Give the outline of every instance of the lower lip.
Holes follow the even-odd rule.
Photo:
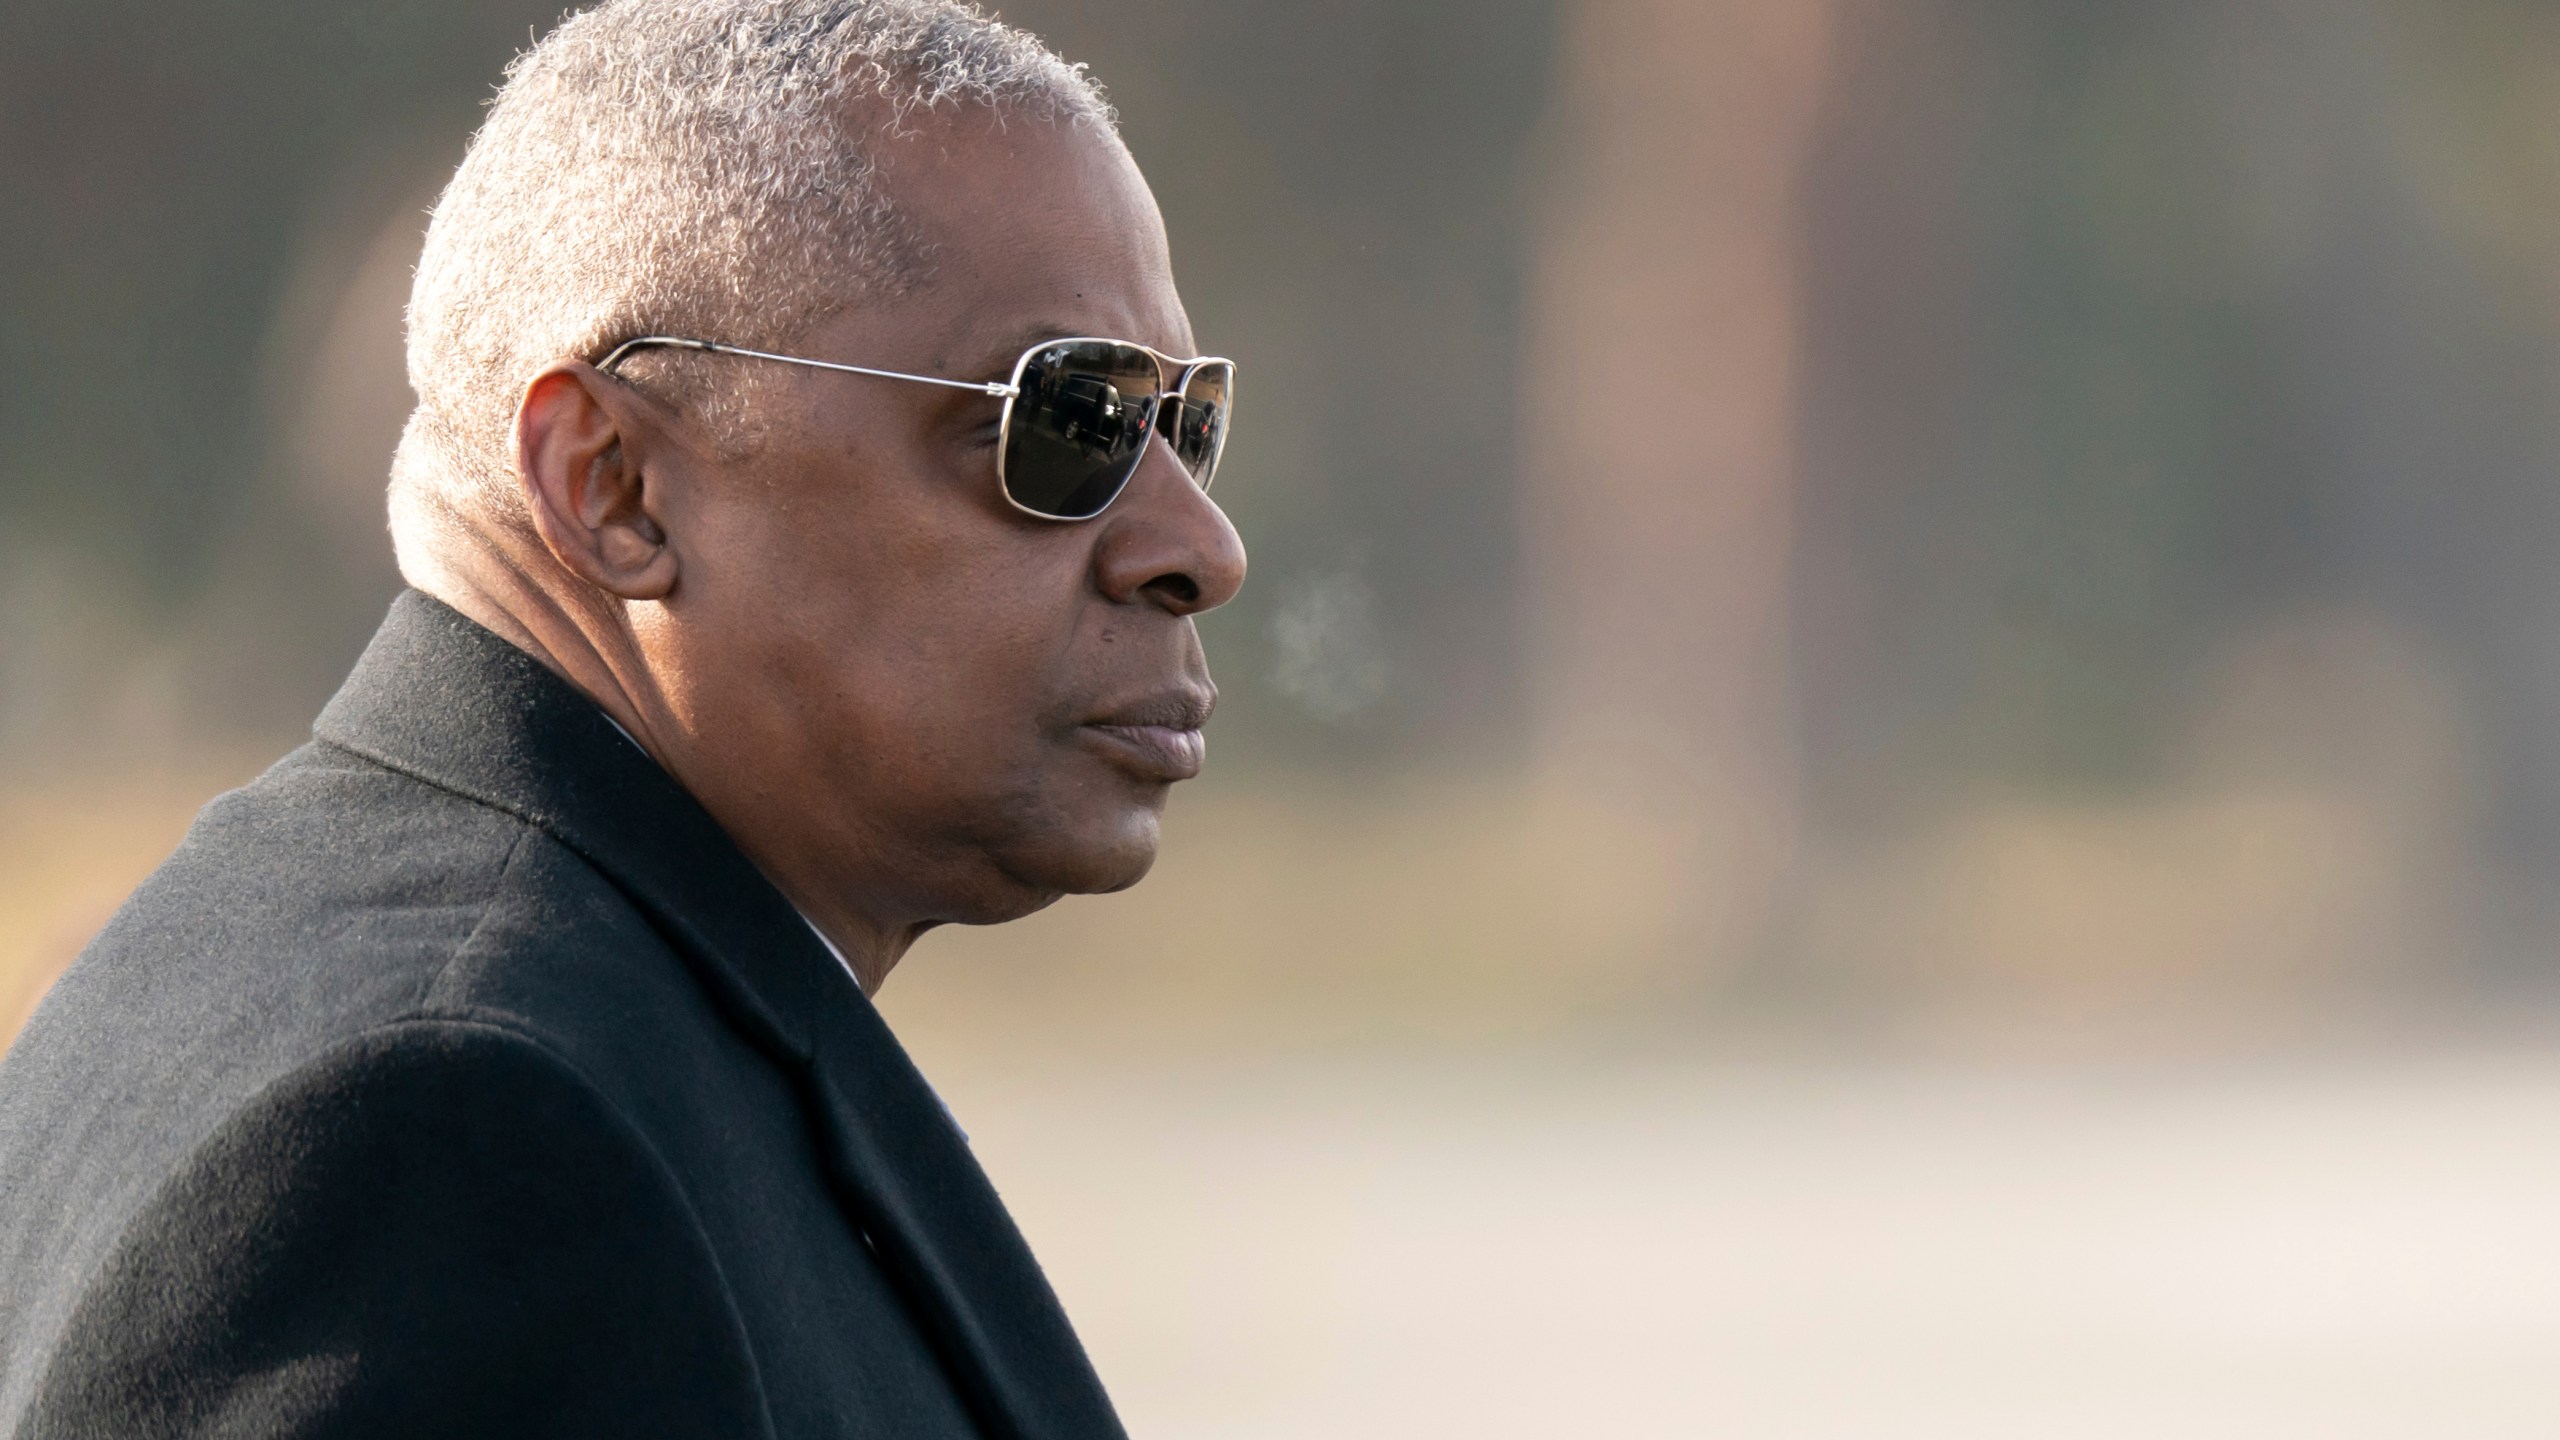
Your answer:
[[[1202,730],[1157,726],[1092,725],[1085,728],[1102,738],[1124,762],[1147,778],[1170,782],[1191,779],[1201,772],[1205,758],[1205,737]]]

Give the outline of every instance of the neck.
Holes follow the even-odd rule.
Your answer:
[[[676,718],[619,601],[606,599],[562,571],[547,553],[524,554],[531,542],[475,532],[420,555],[403,546],[402,571],[407,582],[526,652],[594,701],[646,754],[700,799],[703,793],[686,776],[690,739]],[[784,895],[838,951],[866,995],[874,995],[925,925],[881,924],[840,900],[792,857],[769,854],[715,808],[715,816]]]
[[[663,756],[664,747],[653,742],[650,713],[661,708],[642,704],[640,697],[655,690],[619,605],[607,606],[592,591],[572,597],[574,582],[544,556],[524,555],[525,543],[476,533],[425,555],[402,553],[402,571],[407,582],[525,651],[588,696],[653,757]]]

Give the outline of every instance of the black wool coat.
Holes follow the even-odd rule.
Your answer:
[[[963,1437],[1100,1440],[1123,1432],[1061,1309],[962,1136],[869,1003],[794,911],[702,808],[576,691],[520,651],[432,599],[406,593],[305,746],[246,788],[220,798],[63,977],[0,1066],[0,1436],[52,1437]]]

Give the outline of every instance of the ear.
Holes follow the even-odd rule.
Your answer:
[[[518,466],[535,529],[546,547],[565,568],[607,594],[627,600],[663,599],[675,587],[679,565],[660,515],[661,500],[640,460],[657,428],[645,397],[584,362],[562,361],[536,375],[520,401],[515,428]]]

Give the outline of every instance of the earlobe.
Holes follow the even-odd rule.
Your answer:
[[[655,508],[652,478],[641,459],[652,420],[641,397],[602,372],[579,362],[559,362],[528,384],[519,407],[516,428],[518,469],[536,534],[560,565],[606,594],[625,600],[660,600],[675,588],[678,566],[674,546]]]

